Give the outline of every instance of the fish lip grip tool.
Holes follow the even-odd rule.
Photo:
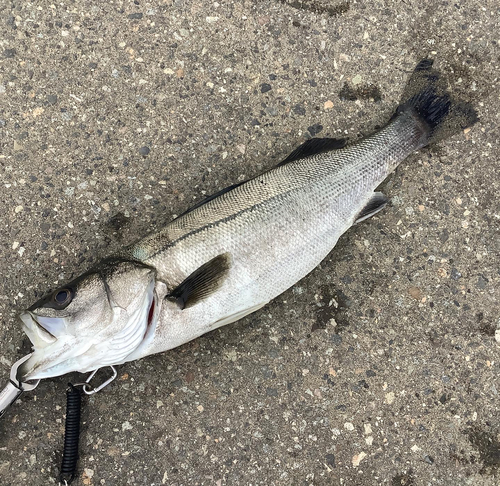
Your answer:
[[[21,382],[17,377],[19,367],[31,357],[31,353],[18,360],[11,368],[9,384],[0,392],[0,419],[4,415],[8,408],[26,391],[30,391],[36,388],[41,380],[32,380],[25,382]]]

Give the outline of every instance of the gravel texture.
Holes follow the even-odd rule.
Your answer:
[[[358,138],[386,122],[394,110],[409,74],[417,61],[429,54],[451,76],[450,86],[473,101],[482,120],[472,129],[411,156],[382,186],[392,203],[374,218],[351,229],[317,270],[259,312],[175,350],[120,367],[117,381],[85,402],[77,485],[379,485],[497,485],[500,475],[500,257],[499,94],[498,78],[500,10],[496,0],[420,1],[250,0],[222,2],[194,0],[115,2],[5,2],[0,4],[0,225],[0,377],[6,385],[11,364],[30,349],[15,315],[42,294],[87,269],[96,261],[162,225],[206,195],[272,167],[309,136]],[[66,383],[78,375],[48,380],[13,406],[0,424],[0,484],[5,485],[56,485],[62,449]]]

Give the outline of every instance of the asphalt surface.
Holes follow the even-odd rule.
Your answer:
[[[208,194],[274,166],[310,135],[357,138],[384,124],[393,113],[411,69],[424,56],[434,57],[437,66],[450,74],[450,88],[476,105],[481,121],[470,130],[409,157],[381,188],[392,200],[383,212],[350,230],[318,269],[258,313],[170,352],[121,366],[117,381],[85,402],[77,485],[377,485],[497,485],[500,474],[500,312],[499,101],[498,78],[500,11],[497,1],[385,2],[261,0],[237,2],[170,1],[93,3],[79,0],[68,2],[3,2],[0,6],[0,377],[6,385],[11,364],[30,350],[15,314],[41,295],[82,272],[102,258],[159,227]],[[63,440],[66,383],[76,375],[47,380],[13,406],[0,423],[0,484],[57,485]]]

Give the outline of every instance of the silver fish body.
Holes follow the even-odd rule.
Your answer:
[[[24,380],[51,377],[71,371],[89,371],[108,364],[119,364],[173,348],[257,310],[308,274],[324,259],[348,228],[382,209],[387,199],[374,190],[409,154],[460,129],[472,125],[477,119],[474,110],[468,104],[452,102],[430,60],[424,60],[415,68],[402,103],[390,123],[378,132],[349,146],[334,149],[331,139],[320,139],[307,142],[280,165],[196,207],[174,220],[160,231],[145,238],[68,285],[43,299],[21,315],[26,332],[34,344],[35,352],[20,371]]]
[[[134,359],[173,348],[216,328],[234,321],[260,308],[293,285],[310,272],[326,257],[342,234],[351,227],[361,211],[372,197],[375,189],[408,155],[422,145],[425,135],[419,122],[412,115],[405,115],[397,118],[380,132],[348,147],[312,156],[274,168],[171,222],[160,232],[144,239],[130,248],[130,256],[155,268],[157,272],[157,279],[166,283],[165,293],[176,287],[203,264],[221,254],[229,254],[231,263],[228,275],[220,288],[201,303],[186,309],[180,309],[174,302],[164,301],[154,335],[128,358]]]

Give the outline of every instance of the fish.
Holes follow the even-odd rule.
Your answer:
[[[84,274],[52,292],[19,315],[33,348],[33,354],[18,370],[23,381],[50,378],[74,371],[86,372],[110,365],[118,365],[172,349],[215,329],[232,323],[258,310],[310,273],[330,252],[342,234],[354,225],[378,213],[387,205],[388,198],[376,189],[401,162],[414,152],[471,126],[479,119],[471,103],[455,99],[448,91],[446,78],[433,66],[433,60],[425,57],[411,73],[399,105],[386,125],[374,133],[353,143],[329,138],[313,138],[306,141],[275,167],[251,179],[227,188],[201,202],[160,229],[102,261]]]

